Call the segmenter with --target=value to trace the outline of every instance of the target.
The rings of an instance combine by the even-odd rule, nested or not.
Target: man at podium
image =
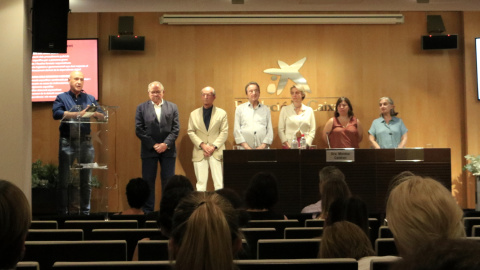
[[[59,153],[59,177],[57,185],[57,211],[59,215],[74,214],[78,213],[69,213],[69,209],[73,209],[78,208],[78,206],[73,204],[73,198],[69,198],[68,189],[69,181],[71,177],[70,167],[76,159],[78,163],[92,163],[94,160],[94,149],[91,141],[90,132],[90,124],[86,123],[80,125],[80,130],[79,134],[71,130],[74,126],[72,121],[76,119],[81,119],[93,107],[99,105],[93,96],[88,94],[83,90],[84,80],[84,74],[80,71],[72,71],[68,79],[70,90],[59,94],[53,104],[53,118],[56,120],[62,120],[59,128],[60,132]],[[91,178],[91,169],[82,169],[79,174],[80,181],[79,202],[79,214],[89,215],[90,211],[90,204],[91,188],[90,184]],[[98,118],[103,118],[103,113],[95,111],[91,117]],[[81,109],[78,110],[71,110],[77,106]]]

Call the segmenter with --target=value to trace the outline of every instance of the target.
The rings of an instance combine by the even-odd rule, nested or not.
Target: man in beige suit
[[[210,166],[215,190],[223,189],[223,183],[222,164],[224,145],[228,135],[228,127],[227,114],[223,109],[212,106],[216,97],[215,90],[211,87],[206,87],[201,90],[201,95],[203,106],[193,111],[190,115],[188,127],[188,134],[194,146],[192,159],[197,180],[196,187],[198,191],[206,191],[208,176],[208,171]]]

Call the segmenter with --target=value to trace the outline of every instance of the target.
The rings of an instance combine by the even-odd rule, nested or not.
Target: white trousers
[[[215,190],[222,189],[223,187],[223,174],[222,161],[219,161],[213,157],[206,157],[201,161],[197,162],[193,162],[194,166],[195,174],[197,179],[197,183],[196,185],[197,191],[206,191],[208,178],[208,171],[210,166],[211,172]]]

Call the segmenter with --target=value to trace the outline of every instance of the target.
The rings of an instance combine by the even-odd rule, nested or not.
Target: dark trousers
[[[77,209],[76,213],[70,213],[70,209],[78,208],[78,205],[73,204],[75,200],[79,197],[80,214],[89,214],[90,210],[91,184],[90,186],[92,172],[91,169],[77,169],[71,167],[75,160],[79,163],[92,163],[94,160],[95,151],[89,137],[84,139],[72,139],[61,137],[59,144],[59,177],[57,185],[57,211],[59,215],[72,214],[79,214]],[[78,188],[74,188],[72,193],[69,192],[69,184],[74,186],[78,183]],[[75,176],[79,178],[79,183],[76,182]],[[76,176],[71,173],[75,171]],[[75,194],[75,193],[79,192],[79,196]]]
[[[176,157],[164,157],[163,155],[159,155],[159,157],[151,158],[142,158],[142,176],[149,186],[150,190],[150,195],[144,207],[144,212],[147,213],[154,211],[155,197],[155,182],[157,174],[158,163],[160,163],[160,173],[162,190],[163,191],[168,179],[175,174],[175,167]]]

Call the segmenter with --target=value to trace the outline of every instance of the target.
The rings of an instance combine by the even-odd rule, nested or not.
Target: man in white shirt
[[[180,125],[177,105],[164,99],[165,88],[159,81],[154,81],[148,85],[148,89],[149,100],[139,105],[136,110],[135,120],[136,128],[136,134],[141,142],[142,178],[149,184],[150,194],[144,207],[144,212],[148,213],[154,211],[155,195],[155,183],[157,175],[158,163],[160,164],[160,170],[162,192],[168,179],[175,174],[176,152],[175,142],[179,133]]]
[[[244,89],[249,101],[238,106],[235,113],[234,132],[235,141],[245,149],[264,149],[269,147],[273,140],[273,130],[272,126],[270,108],[267,106],[259,103],[260,88],[257,82],[249,82]]]

